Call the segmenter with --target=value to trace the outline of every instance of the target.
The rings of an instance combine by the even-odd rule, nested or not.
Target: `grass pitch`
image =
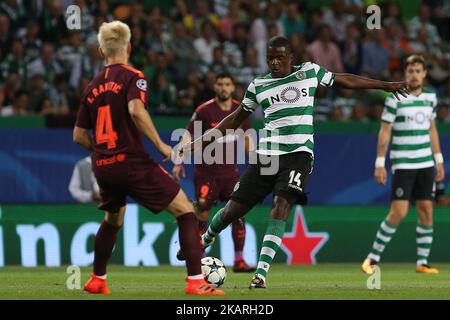
[[[229,270],[226,282],[223,288],[227,295],[213,299],[255,299],[259,300],[272,299],[415,299],[450,299],[450,264],[435,264],[441,270],[440,275],[415,274],[415,264],[381,264],[381,290],[368,290],[366,283],[368,276],[359,271],[360,264],[345,264],[321,264],[314,266],[298,266],[272,265],[268,279],[268,288],[264,290],[249,290],[248,286],[251,279],[251,274],[237,274]],[[0,268],[0,299],[74,299],[79,300],[116,299],[211,299],[211,297],[192,297],[184,295],[184,286],[185,268],[165,266],[157,267],[136,267],[110,266],[108,272],[109,286],[113,293],[109,296],[97,295],[89,295],[80,290],[68,290],[66,283],[68,275],[65,268],[36,268],[8,267]],[[88,280],[90,268],[82,268],[81,279],[81,287]]]

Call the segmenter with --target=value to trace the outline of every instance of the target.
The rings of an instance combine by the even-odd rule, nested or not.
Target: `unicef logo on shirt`
[[[297,88],[295,87],[288,87],[284,89],[283,89],[281,93],[281,99],[286,103],[294,103],[298,101],[302,95],[302,93],[303,91],[304,96],[306,96],[307,95],[306,90],[306,88],[303,88],[302,92]]]

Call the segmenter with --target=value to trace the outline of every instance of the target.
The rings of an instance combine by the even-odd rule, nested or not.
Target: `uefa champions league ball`
[[[217,258],[213,257],[206,257],[201,260],[202,266],[202,272],[205,276],[205,280],[215,288],[217,288],[223,285],[226,279],[227,272],[226,268],[221,260]]]

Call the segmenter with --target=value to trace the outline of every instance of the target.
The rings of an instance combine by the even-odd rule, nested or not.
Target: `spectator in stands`
[[[423,3],[419,8],[419,15],[415,17],[410,21],[408,26],[409,32],[409,38],[414,40],[418,38],[420,29],[425,28],[427,33],[428,37],[427,37],[429,45],[439,45],[441,41],[438,31],[435,25],[431,23],[431,10],[428,5]]]
[[[225,57],[223,46],[219,45],[213,49],[213,60],[211,64],[207,65],[203,65],[200,70],[201,70],[201,75],[203,76],[209,71],[211,71],[217,74],[225,72],[229,69],[229,66]]]
[[[340,121],[345,120],[345,119],[342,108],[338,106],[334,105],[333,105],[330,112],[329,119],[335,121]]]
[[[41,39],[45,42],[52,43],[58,43],[65,35],[68,30],[65,23],[61,1],[55,0],[47,0],[44,7],[44,11],[41,17],[40,24],[40,35]]]
[[[258,66],[257,61],[257,50],[251,47],[248,47],[245,56],[245,61],[244,66],[240,68],[233,67],[229,68],[229,71],[235,80],[239,83],[244,85],[248,85],[255,77],[263,75],[264,71]]]
[[[77,103],[74,100],[74,96],[71,89],[69,91],[69,78],[68,74],[60,74],[55,77],[54,81],[53,86],[50,87],[49,94],[49,98],[52,104],[52,108],[49,113],[57,115],[65,115],[69,114],[72,105]]]
[[[17,73],[23,82],[27,80],[27,65],[28,59],[25,53],[23,45],[20,39],[13,39],[11,51],[0,64],[0,68],[1,72],[0,79],[5,79],[9,73]]]
[[[39,33],[39,23],[35,20],[29,20],[26,25],[25,34],[21,38],[23,43],[27,58],[31,61],[37,59],[39,55],[42,45],[42,40],[38,37]]]
[[[437,116],[436,118],[438,122],[443,123],[450,123],[450,116],[449,109],[449,105],[448,105],[441,103],[439,104],[438,104],[436,112]]]
[[[340,51],[337,45],[332,41],[332,37],[331,28],[327,25],[321,25],[319,32],[319,38],[313,42],[308,46],[308,51],[312,58],[314,62],[329,70],[333,72],[344,72]]]
[[[401,25],[397,21],[393,21],[388,24],[385,24],[387,35],[384,45],[387,48],[389,56],[389,70],[402,69],[402,62],[407,56],[411,54],[411,48],[406,38],[405,33]]]
[[[360,122],[367,122],[369,119],[367,110],[363,103],[359,102],[356,102],[352,107],[351,113],[350,120],[352,120]]]
[[[202,29],[201,37],[194,40],[194,46],[200,59],[203,64],[207,65],[211,64],[212,60],[212,54],[214,47],[220,45],[214,33],[214,28],[212,24],[206,21],[202,26],[201,31]]]
[[[12,0],[5,0],[0,3],[0,13],[6,14],[8,17],[10,21],[11,27],[13,30],[16,30],[23,24],[26,17],[26,13],[23,2],[22,1]]]
[[[305,24],[301,15],[299,9],[298,1],[290,1],[286,7],[286,11],[285,15],[281,20],[284,32],[286,37],[290,38],[294,33],[299,33],[303,34],[305,30]]]
[[[345,72],[356,74],[360,73],[362,65],[362,43],[360,39],[360,34],[358,26],[354,23],[347,24],[346,32],[346,36],[344,40],[339,43],[339,47],[342,54],[343,65]]]
[[[80,160],[75,164],[73,172],[70,180],[68,189],[73,198],[77,201],[81,203],[95,203],[100,201],[99,188],[94,175],[91,168],[91,157],[89,156]]]
[[[21,81],[19,75],[16,73],[12,73],[8,74],[5,80],[3,85],[0,88],[0,107],[12,104],[13,98],[17,90],[19,89],[21,85]]]
[[[375,103],[370,107],[369,112],[369,114],[368,115],[370,120],[378,123],[381,119],[382,114],[384,109],[384,104],[382,103]]]
[[[305,36],[308,43],[310,43],[317,39],[319,35],[319,31],[321,27],[323,24],[323,15],[321,10],[313,10],[308,14],[307,23],[307,27],[305,32]]]
[[[293,57],[294,65],[299,65],[305,61],[309,60],[309,56],[307,52],[307,44],[302,34],[298,33],[293,33],[290,38],[291,46],[293,52],[294,58]]]
[[[221,37],[225,40],[230,40],[234,38],[235,25],[239,24],[244,20],[244,16],[241,10],[241,4],[240,0],[230,0],[229,3],[229,7],[228,14],[221,18],[219,24],[219,33]]]
[[[446,186],[445,181],[439,181],[435,183],[437,184],[436,185],[435,200],[437,205],[440,206],[450,206],[450,184],[447,185],[447,189]]]
[[[192,39],[187,33],[187,31],[182,22],[175,22],[173,26],[173,32],[172,41],[169,42],[168,45],[169,52],[173,55],[173,59],[176,64],[176,68],[174,68],[174,81],[177,86],[181,86],[182,83],[185,79],[188,74],[198,69],[198,65],[200,61],[200,58],[193,44]]]
[[[147,49],[147,44],[146,44],[142,30],[139,26],[135,25],[131,28],[131,44],[132,48],[130,57],[130,61],[133,66],[139,69],[143,68],[146,61]],[[156,52],[163,53],[164,50],[158,51]],[[158,49],[160,48],[158,45]]]
[[[138,27],[142,31],[147,30],[154,24],[159,24],[163,22],[162,16],[160,10],[158,11],[159,7],[155,6],[153,9],[155,14],[151,17],[147,18],[143,8],[143,4],[140,2],[134,2],[131,6],[131,14],[125,21],[129,26],[131,30],[134,27]],[[108,6],[108,4],[105,5]]]
[[[233,39],[229,41],[225,41],[223,44],[225,56],[227,57],[227,63],[234,67],[242,67],[244,62],[245,53],[248,46],[249,46],[248,39],[248,31],[245,25],[241,24],[237,24],[234,28],[234,35]]]
[[[12,40],[12,37],[10,31],[10,24],[9,17],[5,14],[1,14],[0,12],[0,60],[2,60],[8,55],[10,48]]]
[[[215,30],[217,30],[219,26],[219,19],[218,15],[210,11],[209,2],[206,0],[196,0],[195,3],[196,4],[195,9],[193,13],[188,13],[183,16],[183,22],[185,26],[189,31],[195,34],[199,34],[203,31],[205,23],[209,24]]]
[[[355,21],[355,16],[347,14],[345,11],[346,6],[344,0],[334,0],[332,8],[325,8],[323,16],[323,23],[327,24],[331,29],[333,35],[337,42],[341,42],[345,40],[347,25]]]
[[[389,55],[388,51],[384,46],[384,29],[373,29],[369,34],[369,40],[363,44],[363,57],[362,72],[370,77],[380,79],[387,79],[389,76]]]
[[[82,77],[92,79],[94,75],[98,74],[104,66],[104,61],[98,53],[98,44],[95,42],[87,42],[86,44],[87,50],[82,56],[80,61],[75,64],[70,72],[70,77],[69,84],[71,88],[77,88],[79,84]]]
[[[86,47],[82,40],[81,36],[81,32],[77,31],[70,31],[68,38],[68,43],[59,48],[57,52],[57,58],[58,62],[60,62],[62,67],[64,68],[64,72],[70,73],[76,64],[78,66],[82,58],[86,53]]]
[[[56,74],[62,73],[63,69],[59,62],[57,61],[54,50],[54,45],[48,43],[44,43],[41,49],[40,57],[32,62],[28,65],[28,73],[29,77],[38,74],[43,75],[46,82],[48,83],[52,83]]]
[[[194,101],[195,95],[196,97],[197,91],[195,85],[191,84],[189,84],[186,88],[179,91],[178,93],[177,102],[176,100],[177,109],[179,110],[180,114],[184,114],[187,115],[192,114],[193,111],[195,107]]]
[[[330,119],[328,118],[332,116],[332,108],[333,100],[328,97],[327,93],[327,88],[323,87],[318,87],[316,93],[314,105],[314,119],[317,120],[324,121]]]
[[[1,107],[0,114],[2,117],[17,116],[25,115],[27,114],[26,110],[26,106],[28,101],[28,96],[26,91],[24,90],[19,90],[15,93],[12,105],[6,106],[2,108]]]
[[[43,75],[38,73],[34,73],[30,78],[28,82],[28,90],[29,88],[28,94],[29,98],[28,99],[28,103],[26,107],[26,111],[30,114],[37,114],[42,113],[42,106],[43,102],[48,96],[48,89],[47,91],[45,80]]]
[[[343,119],[347,119],[351,118],[353,107],[358,103],[357,96],[356,92],[354,90],[342,88],[338,88],[338,94],[339,94],[335,99],[333,105],[341,109]]]
[[[161,72],[157,72],[154,76],[151,82],[150,86],[149,105],[150,110],[158,114],[169,114],[174,113],[175,101],[174,94],[175,96],[173,85],[167,82],[166,76]]]
[[[216,95],[214,88],[216,76],[217,75],[213,72],[209,71],[202,80],[203,86],[204,87],[197,91],[197,94],[194,99],[194,103],[197,107],[198,106],[204,103],[204,102],[214,98]]]

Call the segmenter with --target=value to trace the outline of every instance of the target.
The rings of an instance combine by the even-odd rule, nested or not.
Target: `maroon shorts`
[[[195,197],[197,201],[199,209],[202,211],[207,211],[218,201],[227,201],[233,191],[234,187],[239,180],[239,174],[237,171],[226,174],[217,175],[204,173],[196,171],[194,175]]]
[[[111,212],[118,212],[121,207],[125,206],[126,202],[126,197],[129,196],[137,202],[153,212],[157,213],[167,208],[178,193],[180,189],[179,185],[169,173],[147,156],[138,157],[123,154],[119,154],[108,158],[97,159],[93,158],[93,163],[92,167],[100,189],[101,202],[99,206],[99,209]]]

